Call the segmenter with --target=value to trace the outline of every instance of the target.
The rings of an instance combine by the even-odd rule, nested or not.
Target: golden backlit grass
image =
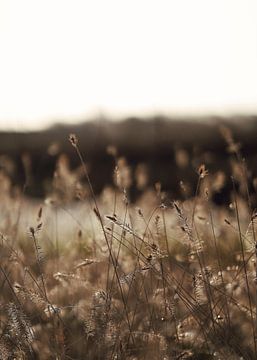
[[[255,231],[257,215],[252,207],[253,194],[249,194],[249,179],[246,165],[241,156],[238,146],[227,129],[222,130],[235,163],[231,170],[232,179],[228,179],[220,172],[211,175],[203,164],[198,169],[198,184],[195,190],[195,196],[188,197],[183,182],[181,186],[184,200],[169,199],[163,191],[160,183],[147,187],[146,175],[143,164],[136,175],[140,189],[145,189],[136,203],[129,203],[129,189],[133,180],[129,166],[124,158],[120,158],[115,148],[111,147],[107,150],[114,159],[114,185],[104,190],[100,196],[96,197],[77,137],[71,134],[70,142],[78,156],[78,167],[74,172],[69,168],[67,160],[64,156],[60,158],[53,180],[52,193],[41,203],[27,199],[23,193],[12,187],[8,176],[1,172],[1,214],[0,218],[1,248],[0,279],[1,283],[0,308],[1,327],[0,346],[1,359],[256,359],[256,335],[257,331],[256,308],[257,304],[256,281],[256,244]],[[222,187],[224,181],[232,181],[231,204],[218,207],[211,202],[212,193]],[[184,153],[177,155],[179,164],[186,161]]]

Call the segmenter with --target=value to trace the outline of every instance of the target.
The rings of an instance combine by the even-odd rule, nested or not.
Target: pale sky
[[[257,0],[96,0],[0,0],[0,128],[24,129],[44,127],[56,120],[88,119],[94,115],[105,114],[118,118],[126,115],[165,114],[185,114],[208,113],[216,114],[257,113]]]

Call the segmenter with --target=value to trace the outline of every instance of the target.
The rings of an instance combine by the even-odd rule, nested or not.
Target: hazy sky
[[[0,0],[0,128],[42,127],[54,120],[89,117],[101,113],[111,114],[117,117],[130,114],[161,113],[196,113],[203,112],[216,113],[257,112],[257,0],[251,0],[101,0]]]

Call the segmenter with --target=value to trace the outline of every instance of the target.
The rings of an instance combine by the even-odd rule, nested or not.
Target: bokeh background
[[[44,197],[50,190],[50,183],[57,165],[61,162],[72,168],[77,165],[68,138],[69,133],[77,133],[97,193],[113,182],[114,161],[107,147],[114,146],[118,157],[125,159],[132,171],[131,200],[158,181],[174,197],[179,196],[179,181],[191,183],[193,189],[196,170],[204,162],[212,174],[220,169],[229,175],[229,162],[225,158],[227,145],[220,133],[220,126],[225,125],[231,128],[236,140],[241,143],[243,154],[251,164],[256,163],[257,64],[257,3],[253,0],[190,0],[148,1],[68,1],[0,0],[0,155],[0,165],[3,172],[7,173],[13,184],[22,187],[26,184],[26,195],[34,197]],[[226,185],[224,191],[216,195],[216,202],[226,201]],[[144,184],[138,185],[136,178],[143,173],[146,179]]]

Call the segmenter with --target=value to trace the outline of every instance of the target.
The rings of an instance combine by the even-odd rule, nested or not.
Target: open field
[[[1,324],[0,349],[1,359],[222,359],[257,359],[257,293],[256,212],[255,143],[251,140],[241,147],[228,127],[222,127],[212,140],[209,136],[201,142],[196,136],[193,141],[201,147],[193,153],[190,149],[190,138],[178,144],[173,156],[174,164],[168,169],[151,167],[151,151],[148,155],[149,164],[142,157],[132,166],[118,142],[108,141],[102,144],[112,167],[110,175],[100,172],[93,177],[81,134],[62,137],[66,147],[60,149],[60,139],[52,138],[46,148],[46,154],[55,159],[51,164],[54,170],[41,181],[35,177],[33,156],[41,151],[39,145],[22,153],[19,165],[15,162],[19,156],[6,147],[7,156],[2,148],[0,182],[0,226],[1,242],[0,285],[0,314]],[[169,151],[168,138],[159,143],[155,162]],[[29,197],[39,181],[41,189],[35,198]],[[176,188],[168,184],[169,176],[174,177],[177,183]],[[19,166],[24,170],[22,182],[17,176]],[[142,154],[146,153],[143,140],[137,151]],[[106,175],[105,186],[99,185]]]

